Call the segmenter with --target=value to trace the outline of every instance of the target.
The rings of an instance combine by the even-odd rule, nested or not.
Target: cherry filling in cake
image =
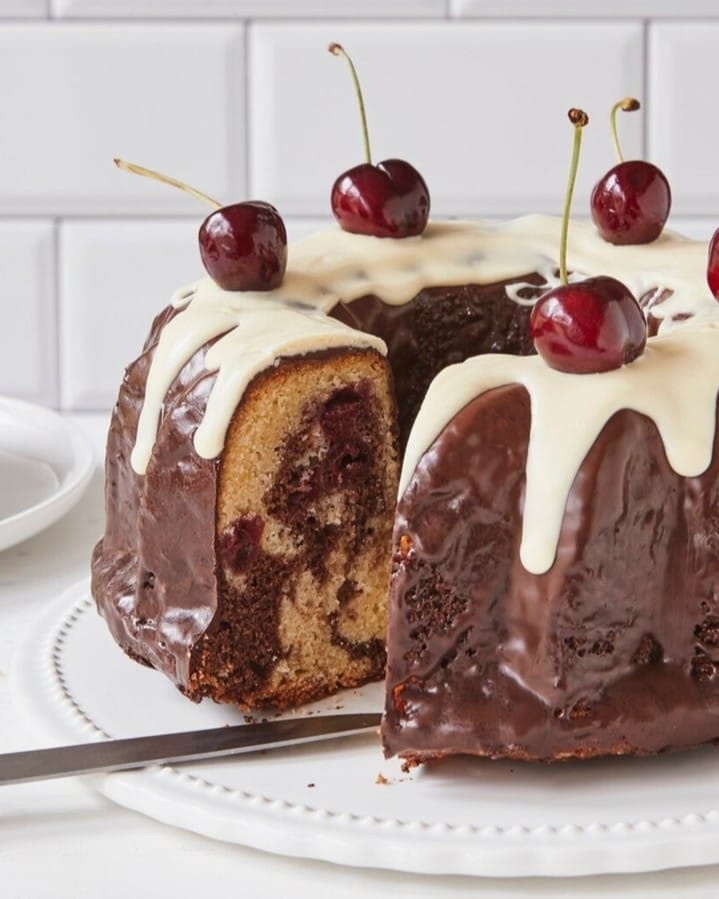
[[[394,433],[377,427],[392,411],[389,399],[378,391],[379,360],[365,360],[366,354],[326,354],[313,360],[288,360],[286,364],[255,379],[229,429],[218,479],[216,558],[219,611],[195,654],[191,692],[245,705],[288,705],[310,700],[363,680],[381,677],[384,667],[385,591],[389,574],[386,548],[394,499],[395,465]]]
[[[323,403],[312,402],[303,411],[299,428],[287,438],[279,452],[280,462],[275,483],[264,496],[269,513],[292,534],[300,548],[302,563],[321,584],[328,579],[327,562],[340,542],[357,552],[372,531],[371,522],[385,511],[381,489],[382,473],[376,469],[377,448],[373,425],[377,409],[366,383],[361,382],[335,390]]]

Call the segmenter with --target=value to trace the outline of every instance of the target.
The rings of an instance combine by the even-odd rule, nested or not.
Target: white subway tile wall
[[[244,33],[241,25],[148,24],[144,26],[52,23],[0,25],[0,119],[4,122],[0,174],[0,214],[102,215],[189,212],[196,206],[183,192],[162,188],[148,180],[119,174],[111,163],[114,155],[138,160],[157,168],[166,168],[186,180],[201,183],[209,195],[241,196],[245,191],[244,166]]]
[[[560,210],[572,140],[565,111],[576,104],[598,112],[597,127],[587,131],[577,201],[590,190],[595,173],[609,166],[612,150],[605,122],[610,105],[621,95],[643,93],[643,32],[640,23],[595,23],[591,28],[571,23],[540,23],[518,28],[515,23],[469,23],[361,24],[344,27],[342,39],[351,49],[364,86],[375,158],[408,158],[424,175],[430,188],[435,215],[487,215]],[[250,192],[268,198],[290,214],[321,214],[327,207],[331,182],[346,167],[362,160],[362,142],[353,88],[342,60],[326,52],[327,43],[338,34],[335,24],[258,24],[250,30],[249,54],[251,77],[249,89]],[[626,149],[631,155],[641,151],[641,118],[627,116],[623,123]],[[601,64],[602,78],[594,77],[594,68]]]
[[[649,54],[650,93],[652,113],[648,120],[648,151],[653,161],[663,168],[672,186],[675,211],[682,215],[713,215],[719,208],[719,179],[715,177],[717,128],[717,116],[713,98],[719,79],[719,19],[715,22],[658,24],[650,33]]]
[[[52,221],[38,219],[33,221],[0,220],[0,268],[3,284],[3,306],[9,313],[3,319],[0,359],[0,393],[55,406],[58,400],[57,379],[57,317],[55,275],[56,265],[54,227]]]
[[[198,276],[197,221],[191,218],[171,221],[147,218],[140,220],[116,221],[99,219],[67,220],[61,224],[59,237],[60,339],[63,350],[60,357],[61,399],[63,407],[81,410],[103,408],[114,402],[124,369],[134,355],[138,355],[155,314],[169,302],[173,288],[195,280]]]
[[[665,169],[675,193],[672,228],[705,240],[719,223],[719,187],[710,176],[717,125],[710,103],[711,88],[719,76],[719,3],[715,0],[147,0],[0,0],[0,118],[0,264],[11,314],[0,339],[0,393],[76,410],[105,409],[113,403],[124,365],[138,353],[151,321],[177,286],[202,274],[195,237],[206,208],[172,188],[116,171],[111,158],[117,155],[165,171],[226,202],[250,196],[277,203],[294,240],[329,222],[328,194],[334,177],[363,158],[358,116],[346,64],[325,52],[329,40],[340,40],[352,52],[364,84],[375,158],[403,155],[421,170],[430,185],[435,215],[496,219],[531,211],[560,210],[571,143],[566,108],[580,104],[590,115],[574,212],[586,216],[590,184],[614,162],[606,123],[610,104],[625,93],[644,99],[643,112],[620,118],[626,156],[646,154]]]
[[[0,0],[0,18],[26,18],[45,17],[48,13],[48,0]]]

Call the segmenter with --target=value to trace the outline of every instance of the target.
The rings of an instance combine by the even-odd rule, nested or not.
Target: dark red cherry
[[[561,286],[543,295],[535,304],[530,317],[530,329],[536,350],[550,367],[563,372],[575,374],[599,373],[619,368],[635,359],[643,352],[647,338],[647,323],[637,301],[625,285],[612,277],[600,276],[573,283],[568,282],[567,251],[567,237],[572,197],[575,183],[583,129],[589,122],[584,110],[572,108],[568,115],[574,129],[574,145],[565,200],[560,245],[559,267]]]
[[[709,243],[707,274],[707,280],[711,291],[714,297],[719,300],[719,228],[714,233]]]
[[[247,201],[219,208],[208,216],[199,228],[199,241],[201,258],[208,273],[222,289],[233,291],[246,290],[264,291],[274,289],[282,282],[287,262],[287,237],[284,222],[275,208],[267,203],[259,201]]]
[[[640,160],[622,161],[607,172],[594,187],[591,197],[591,209],[593,221],[603,238],[609,242],[621,245],[650,243],[658,238],[668,218],[671,206],[671,190],[666,177],[654,164]]]
[[[659,237],[669,215],[671,204],[671,191],[665,175],[653,164],[640,160],[624,161],[618,137],[616,117],[618,111],[632,112],[640,109],[640,102],[632,97],[625,97],[612,106],[610,114],[610,128],[618,163],[601,178],[594,187],[591,198],[591,212],[594,223],[605,240],[618,245],[632,245],[652,242]]]
[[[603,372],[618,368],[634,360],[643,352],[647,337],[647,323],[638,302],[624,284],[609,276],[599,276],[557,288],[542,296],[534,306],[530,319],[530,330],[538,353],[553,368],[563,372],[578,374]]]
[[[345,231],[385,238],[400,238],[422,234],[429,216],[430,201],[428,188],[420,173],[406,161],[391,158],[375,165],[365,163],[357,166],[340,175],[334,183],[331,194],[331,206],[336,219]]]
[[[429,217],[430,199],[428,188],[421,174],[405,160],[388,159],[373,166],[364,102],[358,76],[352,60],[341,45],[332,42],[328,49],[334,55],[343,56],[348,63],[359,105],[366,162],[349,169],[335,180],[331,193],[331,209],[342,229],[349,232],[384,238],[402,238],[419,235],[424,231]]]
[[[274,289],[281,283],[286,268],[287,256],[287,236],[283,220],[273,205],[260,201],[247,201],[224,207],[214,199],[183,182],[153,170],[115,158],[114,163],[121,169],[175,187],[213,207],[214,211],[205,219],[199,230],[200,255],[207,271],[220,287],[227,290],[251,290],[262,291]]]

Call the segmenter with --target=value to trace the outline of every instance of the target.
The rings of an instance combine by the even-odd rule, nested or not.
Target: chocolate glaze
[[[177,311],[168,307],[155,320],[141,356],[126,370],[117,404],[112,415],[106,450],[106,529],[92,556],[92,593],[116,641],[130,654],[163,671],[185,690],[189,680],[191,651],[210,623],[217,608],[214,537],[217,460],[203,460],[195,452],[191,440],[202,419],[204,407],[215,377],[204,368],[206,346],[186,364],[168,392],[153,456],[144,478],[135,474],[129,462],[144,398],[144,387],[161,330]]]
[[[518,560],[531,404],[525,388],[515,385],[491,391],[472,401],[445,429],[423,457],[399,504],[395,528],[389,623],[387,698],[382,737],[386,754],[417,760],[454,753],[543,760],[625,753],[645,754],[719,739],[719,615],[716,574],[719,557],[719,441],[715,441],[712,466],[700,478],[682,478],[671,469],[654,422],[626,409],[611,417],[580,468],[570,492],[555,565],[544,575],[529,574]]]

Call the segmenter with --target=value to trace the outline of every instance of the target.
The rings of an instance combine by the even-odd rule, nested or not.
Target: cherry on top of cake
[[[362,91],[356,69],[349,55],[339,43],[331,43],[328,48],[333,55],[343,56],[348,64],[359,104],[366,161],[342,173],[335,181],[331,191],[331,205],[334,216],[344,231],[382,238],[402,238],[420,235],[425,229],[429,217],[430,199],[428,188],[421,174],[409,163],[400,159],[388,159],[373,165],[372,160],[366,113]]]
[[[178,180],[141,166],[117,158],[113,161],[119,168],[175,187],[214,207],[214,211],[207,216],[200,226],[198,237],[201,259],[209,275],[221,289],[232,291],[269,291],[279,286],[283,280],[287,263],[287,236],[284,223],[275,206],[262,201],[246,201],[223,206],[209,196]]]
[[[534,305],[530,319],[532,337],[538,353],[552,368],[566,373],[583,374],[610,371],[635,360],[644,350],[647,338],[647,322],[636,298],[622,282],[607,275],[601,275],[569,284],[567,270],[567,238],[571,203],[577,172],[583,129],[590,121],[584,111],[572,108],[567,115],[574,128],[574,143],[564,207],[560,245],[560,286],[544,294]]]
[[[640,110],[640,102],[636,98],[626,97],[612,106],[610,117],[610,128],[618,161],[596,184],[591,195],[591,213],[593,221],[603,238],[612,244],[623,245],[650,243],[657,239],[665,226],[671,207],[671,190],[666,177],[658,167],[644,160],[624,160],[617,135],[616,115],[619,110],[630,112]]]

